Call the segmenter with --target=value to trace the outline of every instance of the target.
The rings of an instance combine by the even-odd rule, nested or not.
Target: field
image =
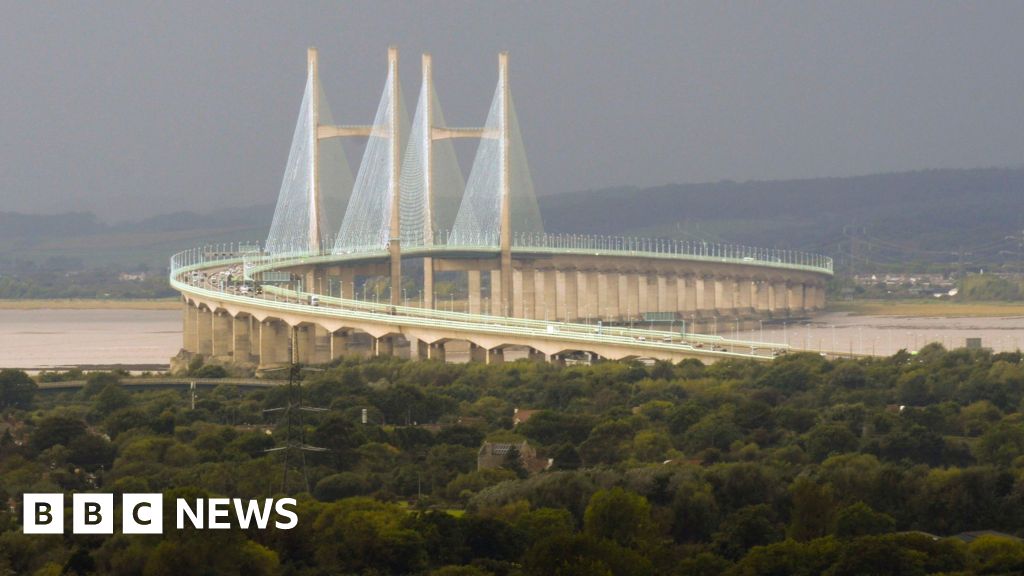
[[[921,317],[993,317],[1024,316],[1024,304],[1003,302],[960,302],[921,299],[917,300],[860,300],[831,302],[828,306],[829,311],[849,313],[855,315],[888,316]]]

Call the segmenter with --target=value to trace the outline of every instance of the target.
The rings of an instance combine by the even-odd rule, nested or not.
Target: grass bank
[[[1005,302],[961,302],[942,300],[916,299],[912,300],[858,300],[830,302],[827,311],[842,312],[857,315],[919,317],[991,317],[1024,316],[1024,304]]]
[[[15,310],[60,309],[124,309],[147,310],[171,310],[180,308],[180,301],[176,298],[167,298],[165,299],[0,299],[0,309]]]

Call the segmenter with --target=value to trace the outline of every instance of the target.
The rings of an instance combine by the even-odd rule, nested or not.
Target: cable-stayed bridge
[[[209,247],[182,252],[171,259],[171,280],[185,301],[184,357],[196,354],[268,366],[291,360],[327,361],[352,347],[354,333],[364,334],[373,353],[388,353],[408,342],[411,356],[443,357],[446,342],[467,341],[471,358],[493,361],[502,358],[506,349],[527,350],[527,355],[558,360],[577,353],[589,358],[715,358],[732,355],[770,357],[772,350],[762,343],[717,338],[718,328],[806,315],[824,306],[824,284],[833,272],[831,258],[795,251],[662,239],[546,234],[544,230],[509,86],[508,54],[499,54],[497,86],[485,121],[476,127],[448,126],[432,82],[432,59],[424,54],[417,103],[410,123],[403,102],[396,49],[390,48],[381,100],[370,124],[336,124],[320,86],[317,51],[308,51],[306,83],[270,233],[262,248],[252,244]],[[464,179],[452,142],[463,137],[480,141],[468,177]],[[366,139],[361,160],[353,177],[341,139]]]

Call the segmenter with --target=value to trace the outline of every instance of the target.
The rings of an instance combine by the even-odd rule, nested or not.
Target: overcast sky
[[[370,123],[383,85],[387,45],[399,46],[406,105],[411,111],[418,86],[420,51],[433,53],[436,89],[450,125],[481,125],[495,87],[497,51],[510,50],[512,91],[539,195],[623,185],[835,176],[931,168],[1023,165],[1024,157],[1024,2],[584,2],[486,3],[454,2],[28,2],[0,0],[0,210],[39,212],[92,210],[112,220],[183,209],[199,211],[275,201],[303,89],[306,46],[319,47],[322,84],[338,122]]]

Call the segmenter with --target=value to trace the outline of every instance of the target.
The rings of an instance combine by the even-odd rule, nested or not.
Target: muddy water
[[[13,367],[36,369],[70,365],[145,364],[166,364],[181,348],[182,315],[178,310],[102,310],[42,309],[38,310],[0,310],[0,368]]]
[[[122,364],[135,365],[164,364],[181,348],[181,313],[174,310],[96,310],[44,309],[40,310],[0,310],[0,368],[11,367],[38,369],[62,366]],[[780,343],[787,342],[794,347],[820,351],[888,355],[900,349],[916,350],[930,342],[937,341],[949,348],[963,347],[967,338],[981,338],[983,346],[999,351],[1012,351],[1024,347],[1024,317],[966,318],[913,318],[870,316],[849,316],[844,313],[831,313],[818,316],[810,322],[781,325],[766,325],[749,330],[722,329],[719,335],[750,340]],[[454,342],[448,355],[449,361],[463,361],[469,356]],[[518,357],[514,352],[507,359]]]
[[[738,335],[744,339],[761,340],[778,343],[787,342],[792,346],[817,351],[834,351],[845,353],[889,355],[901,349],[916,350],[931,342],[939,342],[948,348],[957,348],[965,346],[967,338],[980,338],[983,346],[998,351],[1014,351],[1024,347],[1024,317],[954,318],[923,317],[915,318],[884,316],[849,316],[845,313],[830,313],[817,316],[809,322],[781,325],[764,325],[763,336],[760,327],[750,330],[741,330]],[[735,337],[735,330],[721,333],[725,337]]]

